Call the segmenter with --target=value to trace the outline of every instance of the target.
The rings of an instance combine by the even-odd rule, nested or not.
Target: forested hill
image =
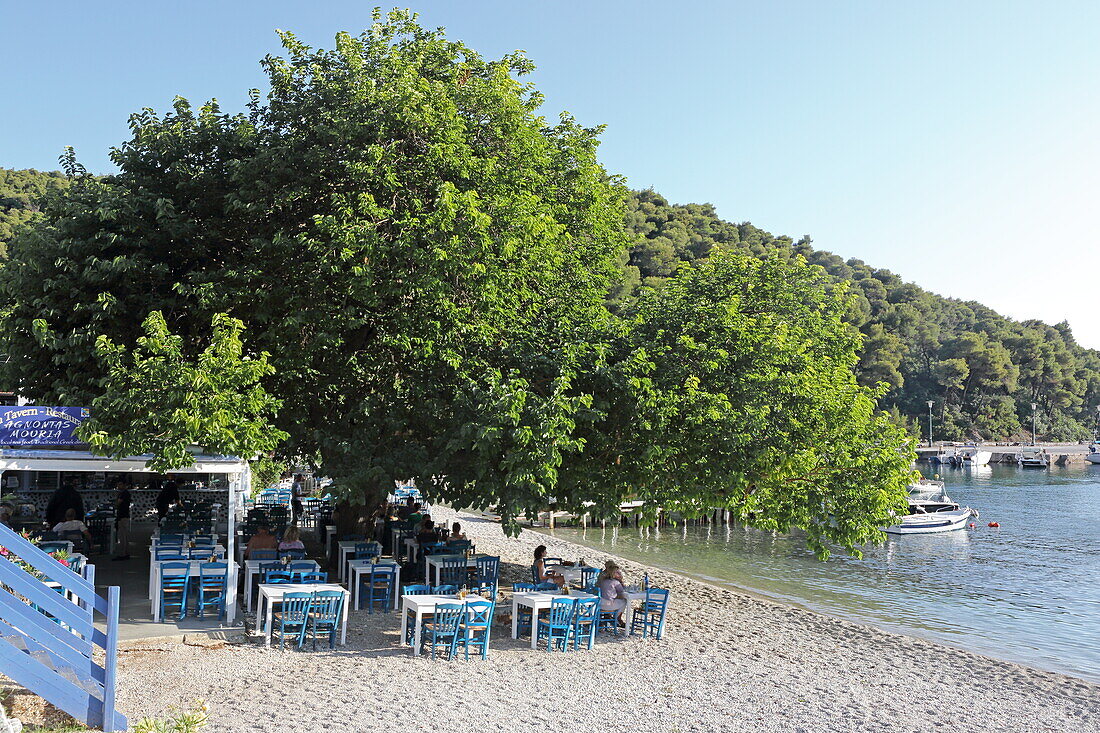
[[[1088,439],[1097,423],[1096,407],[1100,404],[1100,353],[1077,346],[1066,323],[1050,326],[1037,321],[1014,322],[979,304],[940,297],[881,269],[812,248],[809,238],[798,240],[770,234],[747,223],[736,224],[720,219],[709,204],[671,205],[656,192],[649,190],[634,192],[628,202],[627,227],[637,235],[636,243],[624,257],[624,280],[612,295],[613,306],[627,305],[642,285],[657,286],[685,262],[706,257],[714,247],[728,248],[760,258],[801,256],[825,269],[834,279],[850,281],[858,299],[849,320],[866,336],[858,374],[865,383],[885,382],[892,385],[884,406],[898,411],[898,419],[924,434],[928,399],[934,402],[936,439],[1021,438],[1030,430],[1032,401],[1037,402],[1039,437],[1055,440]],[[0,169],[0,257],[15,228],[33,218],[46,191],[67,181],[59,172]]]
[[[736,224],[720,219],[710,204],[672,205],[651,189],[632,193],[626,225],[638,235],[626,264],[623,284],[612,296],[612,303],[626,303],[642,285],[657,286],[684,262],[706,257],[715,246],[740,251],[758,258],[801,256],[822,267],[835,279],[849,281],[858,298],[850,320],[866,336],[858,374],[864,383],[885,382],[892,385],[884,406],[897,409],[909,424],[926,433],[927,400],[934,400],[935,439],[1020,438],[1030,434],[1032,401],[1038,404],[1038,435],[1049,440],[1083,440],[1091,437],[1096,426],[1100,401],[1100,353],[1077,345],[1066,322],[1051,326],[1038,321],[1015,322],[980,304],[941,297],[906,282],[889,271],[812,248],[810,240],[775,236],[746,223]]]
[[[39,201],[50,188],[65,184],[66,180],[61,172],[46,173],[31,169],[25,170],[15,170],[0,168],[0,258],[6,254],[6,244],[14,233],[15,228],[31,220],[38,210]]]

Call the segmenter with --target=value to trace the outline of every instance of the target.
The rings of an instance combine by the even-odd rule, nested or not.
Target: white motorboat
[[[930,461],[935,464],[944,465],[957,466],[962,465],[963,458],[959,452],[954,448],[945,448],[941,447],[937,454],[931,457]]]
[[[961,507],[946,494],[944,482],[923,479],[918,483],[910,486],[909,495],[909,513],[902,517],[898,524],[887,527],[884,531],[891,534],[917,534],[945,532],[964,528],[971,517],[978,517],[978,512],[968,507]]]
[[[1088,462],[1095,464],[1100,464],[1100,444],[1094,443],[1089,445],[1089,451],[1085,457]]]
[[[1024,447],[1019,450],[1016,455],[1017,462],[1020,467],[1029,468],[1047,468],[1050,464],[1050,458],[1045,449],[1033,447]]]
[[[958,451],[964,465],[971,466],[984,466],[988,464],[992,457],[992,452],[987,450],[982,449],[977,446],[966,446]]]

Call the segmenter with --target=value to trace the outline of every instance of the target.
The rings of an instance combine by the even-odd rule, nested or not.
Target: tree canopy
[[[849,282],[855,298],[845,320],[864,335],[856,371],[863,384],[886,383],[890,388],[881,402],[917,433],[927,412],[926,401],[935,401],[935,439],[1021,439],[1029,436],[1032,401],[1037,404],[1039,438],[1076,441],[1091,438],[1097,427],[1100,398],[1100,352],[1077,345],[1067,324],[1048,325],[1035,320],[1015,322],[980,304],[936,296],[884,269],[815,249],[807,236],[798,240],[770,234],[746,222],[737,224],[720,219],[712,206],[705,204],[673,205],[652,190],[634,192],[628,204],[627,225],[636,237],[624,261],[621,283],[611,296],[613,308],[629,304],[644,287],[657,287],[687,264],[709,257],[716,250],[733,251],[761,259],[801,257],[824,268],[835,282]]]
[[[316,460],[351,496],[378,497],[398,478],[416,477],[433,498],[499,509],[507,525],[550,502],[611,512],[628,496],[690,513],[724,506],[750,525],[773,529],[803,528],[820,553],[830,541],[849,548],[874,539],[902,500],[912,454],[903,434],[875,407],[876,389],[856,382],[860,337],[847,320],[862,304],[820,268],[792,255],[759,260],[709,246],[686,226],[664,253],[647,254],[634,245],[622,278],[637,201],[596,160],[599,128],[585,128],[565,113],[553,124],[539,114],[542,96],[523,80],[533,65],[519,52],[494,61],[395,10],[358,36],[340,33],[332,50],[310,48],[283,32],[284,55],[264,59],[270,85],[243,114],[224,113],[213,100],[197,109],[181,98],[166,115],[147,109],[131,117],[132,138],[112,152],[118,174],[94,179],[68,155],[69,189],[48,196],[42,220],[15,237],[0,277],[6,376],[11,387],[32,398],[110,407],[98,430],[103,446],[131,446],[151,435],[169,436],[150,447],[172,464],[181,440],[214,441],[228,411],[239,410],[241,422],[222,441],[263,449],[256,429],[266,421],[287,437],[280,451]],[[220,417],[173,433],[171,424],[209,398]],[[179,388],[198,378],[206,391]],[[154,399],[167,384],[174,398]],[[142,415],[121,409],[129,399]],[[140,427],[128,434],[127,415]]]

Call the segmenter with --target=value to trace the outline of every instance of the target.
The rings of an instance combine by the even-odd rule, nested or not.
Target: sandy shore
[[[212,731],[575,731],[582,727],[607,731],[1100,731],[1100,686],[1070,677],[1028,668],[775,603],[621,560],[629,583],[648,571],[652,582],[671,589],[669,624],[664,641],[601,637],[594,650],[564,654],[530,650],[528,639],[512,640],[506,627],[496,627],[488,661],[449,662],[415,657],[398,643],[399,615],[352,612],[347,646],[333,651],[306,652],[267,650],[253,643],[212,648],[172,643],[146,643],[123,650],[119,706],[132,720],[201,698],[210,703]],[[505,538],[497,524],[457,513],[479,550],[502,556],[502,584],[526,578],[533,547],[546,543],[551,554],[595,564],[608,556],[566,541],[529,532],[516,539]],[[452,521],[456,512],[437,508],[435,518]]]

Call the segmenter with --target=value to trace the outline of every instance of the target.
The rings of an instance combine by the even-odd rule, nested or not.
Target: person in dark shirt
[[[46,513],[47,524],[51,527],[64,521],[66,513],[70,508],[75,511],[77,518],[83,518],[85,514],[83,500],[79,493],[67,480],[64,485],[58,488],[51,498],[47,506]]]
[[[116,548],[119,552],[115,555],[114,560],[126,560],[130,558],[129,551],[129,534],[132,499],[128,484],[120,478],[116,483],[117,494],[115,504],[116,534]]]
[[[418,533],[415,538],[420,549],[420,557],[423,558],[423,549],[425,545],[432,544],[438,542],[438,534],[434,528],[434,522],[430,519],[425,519],[421,525]]]
[[[169,476],[162,485],[156,499],[156,506],[159,519],[162,518],[168,513],[170,507],[180,500],[180,495],[178,485],[173,477]]]

